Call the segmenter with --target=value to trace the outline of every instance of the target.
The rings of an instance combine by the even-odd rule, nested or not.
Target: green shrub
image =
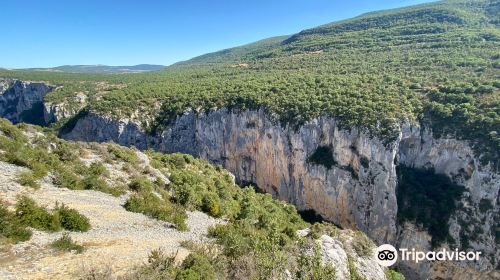
[[[44,208],[36,205],[34,201],[26,196],[23,196],[18,199],[16,206],[16,215],[17,217],[23,225],[29,226],[39,230],[50,231],[57,231],[61,229],[61,225],[60,218],[58,214],[51,214]]]
[[[405,280],[405,279],[404,275],[394,270],[390,269],[386,269],[385,272],[387,279],[388,280]]]
[[[127,148],[123,148],[116,145],[109,144],[108,147],[108,152],[113,155],[115,159],[122,160],[128,163],[132,164],[136,164],[140,161],[135,151],[132,150]]]
[[[110,176],[110,172],[109,171],[104,165],[102,162],[94,162],[90,164],[90,165],[87,172],[90,176],[91,175],[99,177],[108,177]]]
[[[222,213],[221,212],[220,203],[218,197],[214,194],[209,194],[205,196],[204,195],[202,202],[202,211],[214,217],[220,217]]]
[[[347,256],[348,262],[348,268],[350,276],[350,280],[364,280],[358,273],[358,272],[353,259],[350,255]]]
[[[60,221],[63,228],[70,231],[86,232],[91,228],[90,223],[88,218],[81,214],[77,211],[69,208],[63,204],[60,206],[57,205],[55,210],[59,215]]]
[[[67,142],[56,139],[52,139],[56,142],[55,148],[52,152],[57,155],[60,161],[67,162],[77,161],[78,157],[77,151],[75,146]]]
[[[0,118],[0,135],[2,134],[11,139],[16,140],[25,140],[25,136],[24,136],[19,128],[14,125],[9,121],[3,118]]]
[[[15,243],[28,240],[31,237],[32,233],[26,226],[22,224],[17,216],[13,213],[12,213],[4,206],[2,201],[0,201],[0,238],[5,238],[10,241]]]
[[[60,251],[67,251],[69,252],[74,251],[77,253],[81,253],[83,252],[85,248],[81,245],[75,243],[69,235],[68,233],[63,233],[62,237],[50,243],[50,247]]]
[[[313,255],[308,255],[304,253],[301,254],[298,259],[298,266],[295,275],[296,279],[305,280],[325,280],[336,279],[336,272],[334,267],[330,264],[322,264],[322,258],[319,246],[315,245],[313,248]]]
[[[168,157],[167,159],[167,163],[174,167],[178,169],[184,169],[186,166],[190,161],[189,157],[186,157],[186,156],[182,154],[175,153]]]
[[[154,182],[153,182],[155,186],[159,188],[160,189],[169,190],[170,188],[162,178],[158,177],[157,176]]]
[[[339,235],[339,231],[341,231],[334,225],[329,223],[323,222],[321,223],[315,223],[311,226],[309,234],[313,239],[317,239],[321,237],[323,235],[327,235],[332,237],[336,237]]]
[[[110,194],[113,196],[118,197],[125,194],[127,191],[128,187],[126,185],[118,184],[120,185],[110,186],[108,188],[102,189],[99,191],[104,192]]]
[[[247,276],[257,274],[256,278],[267,279],[277,274],[282,275],[287,265],[287,260],[297,243],[296,230],[307,226],[300,218],[295,208],[282,202],[273,200],[270,195],[258,194],[251,188],[247,188],[241,191],[240,211],[230,223],[223,225],[217,225],[209,230],[209,236],[215,238],[217,243],[223,247],[222,254],[232,263],[238,263],[245,267],[239,268],[247,272],[239,272]]]
[[[136,192],[137,192],[146,191],[144,192],[152,191],[154,188],[153,184],[148,178],[144,176],[139,176],[141,177],[136,177],[129,183],[128,187],[132,190]]]
[[[152,250],[149,255],[147,264],[141,267],[135,272],[125,277],[124,279],[165,279],[188,280],[195,280],[228,279],[224,278],[216,277],[217,273],[216,266],[218,265],[214,261],[216,257],[215,255],[208,256],[208,253],[200,250],[196,250],[189,255],[182,263],[179,267],[175,265],[175,256],[167,255],[161,250]],[[218,270],[219,274],[222,272]]]
[[[67,169],[60,168],[60,169],[55,172],[55,175],[53,180],[53,184],[58,187],[67,188],[73,190],[80,190],[85,189],[85,183],[77,176],[72,172]]]
[[[375,246],[371,240],[362,232],[360,231],[356,231],[355,235],[352,242],[352,245],[358,256],[363,257],[367,257],[372,255],[373,251],[373,249]]]
[[[196,253],[191,253],[183,262],[180,270],[177,274],[175,280],[212,280],[216,279],[215,276],[215,269],[208,259],[204,256]]]
[[[17,182],[22,185],[25,186],[27,186],[35,189],[39,189],[40,187],[39,183],[38,183],[36,178],[34,177],[32,172],[30,171],[20,173],[17,177]]]
[[[48,231],[58,231],[63,228],[72,231],[88,231],[90,228],[89,219],[80,214],[76,210],[68,208],[64,205],[59,206],[57,202],[54,210],[51,214],[43,207],[39,206],[31,199],[26,196],[23,196],[18,199],[16,206],[16,216],[23,225],[32,227],[39,230]]]
[[[151,192],[141,192],[137,193],[134,193],[126,202],[124,206],[126,210],[133,212],[144,214],[156,219],[170,222],[174,224],[179,230],[183,231],[187,230],[186,220],[187,216],[184,209],[170,202],[167,197],[161,198]]]
[[[84,189],[88,190],[92,190],[101,191],[108,189],[109,187],[106,181],[98,175],[93,174],[89,174],[83,179]]]

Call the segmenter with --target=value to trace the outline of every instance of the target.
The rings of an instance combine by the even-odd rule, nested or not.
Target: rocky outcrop
[[[69,118],[73,116],[86,105],[87,96],[82,93],[78,93],[71,99],[74,99],[70,102],[63,102],[57,103],[44,101],[44,118],[46,123],[51,123],[56,122],[63,119]]]
[[[359,255],[353,247],[353,242],[355,238],[355,233],[350,230],[340,230],[335,236],[321,235],[315,242],[318,247],[324,264],[330,264],[335,270],[337,279],[355,279],[356,275],[361,279],[380,280],[384,280],[387,278],[385,274],[384,267],[380,266],[375,259],[375,256],[365,256]],[[299,230],[298,233],[301,236],[307,236],[310,232],[310,228]],[[312,254],[313,249],[311,247],[307,253]]]
[[[45,101],[45,96],[52,91],[56,90],[55,87],[42,82],[28,82],[17,80],[12,81],[6,80],[0,80],[0,117],[6,118],[14,123],[23,122],[40,125],[47,125],[58,121],[62,119],[69,118],[74,115],[86,105],[87,96],[83,93],[76,93],[75,96],[68,98],[69,100],[57,103]]]
[[[43,103],[44,97],[54,88],[44,83],[34,82],[26,82],[17,80],[12,82],[8,81],[4,81],[0,82],[0,116],[5,118],[14,123],[25,122],[43,125],[47,124],[45,116],[44,104]]]

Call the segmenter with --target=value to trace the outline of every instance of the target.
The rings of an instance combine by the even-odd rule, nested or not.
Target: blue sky
[[[95,0],[6,0],[1,3],[0,26],[2,42],[0,46],[0,67],[15,68],[40,67],[49,67],[70,64],[134,65],[143,63],[167,65],[202,54],[240,45],[273,36],[291,34],[307,28],[355,16],[365,12],[411,5],[431,1],[419,0],[355,0],[351,1],[317,0],[255,0],[235,1],[217,0],[195,1],[187,0],[181,1],[125,0],[117,1]]]

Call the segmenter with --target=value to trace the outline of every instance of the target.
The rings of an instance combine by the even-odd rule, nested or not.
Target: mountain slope
[[[175,67],[181,65],[187,65],[208,64],[225,62],[236,63],[243,60],[245,57],[249,57],[254,56],[262,52],[273,49],[279,46],[283,41],[290,36],[278,36],[241,46],[227,49],[215,52],[202,55],[191,59],[186,61],[177,63],[169,67]]]

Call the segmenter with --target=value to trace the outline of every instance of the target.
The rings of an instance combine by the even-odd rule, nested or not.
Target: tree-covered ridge
[[[439,135],[448,134],[471,141],[485,162],[492,161],[498,166],[500,119],[499,115],[500,21],[500,0],[462,1],[445,1],[367,14],[355,18],[310,29],[289,37],[277,37],[244,46],[206,55],[172,66],[161,72],[129,75],[83,75],[79,77],[66,74],[34,73],[33,79],[93,87],[101,81],[118,87],[98,94],[86,89],[91,96],[89,106],[92,110],[117,116],[129,115],[135,110],[145,108],[160,108],[153,111],[157,117],[153,128],[160,129],[168,125],[176,116],[189,108],[204,109],[227,107],[238,109],[264,108],[275,115],[284,124],[299,125],[322,114],[337,118],[344,127],[360,126],[367,129],[377,136],[390,141],[397,136],[397,124],[402,121],[423,122]],[[53,101],[62,100],[77,90],[67,90],[53,92],[47,98]],[[1,71],[0,77],[30,77],[28,73]]]

